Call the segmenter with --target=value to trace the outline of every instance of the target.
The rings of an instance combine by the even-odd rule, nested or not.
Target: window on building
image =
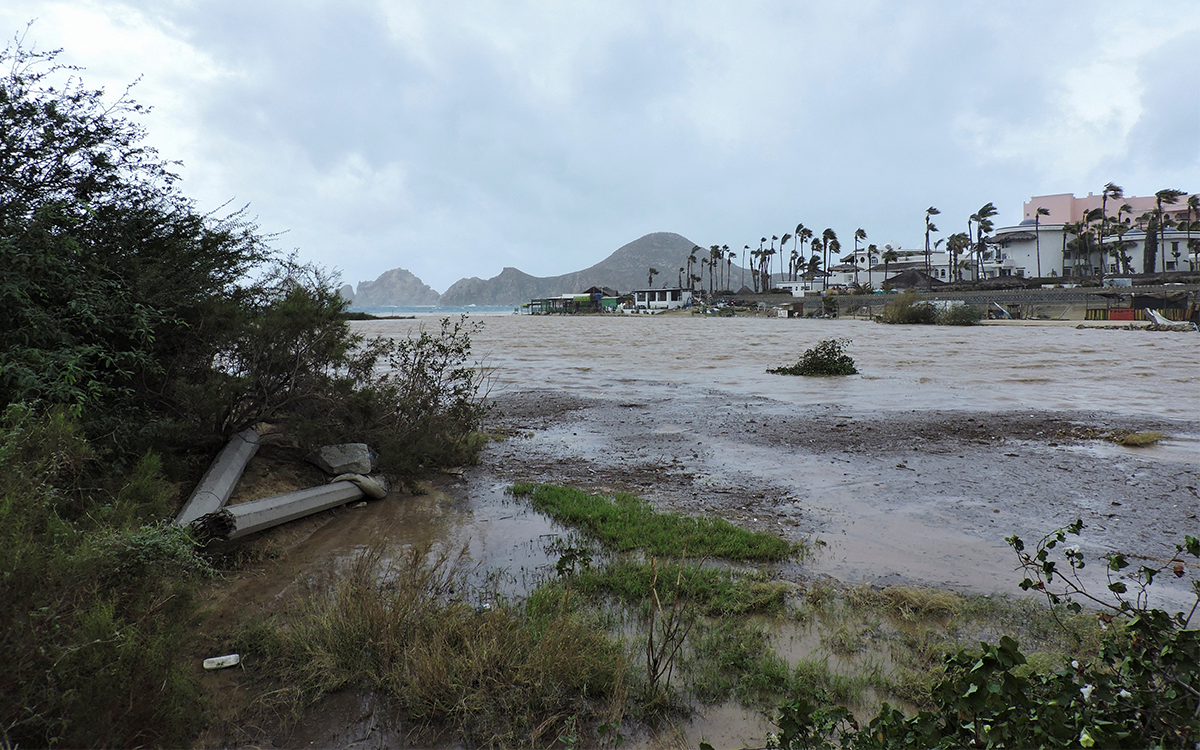
[[[1164,271],[1173,271],[1177,270],[1177,263],[1174,261],[1166,261],[1164,264]]]
[[[1063,277],[1067,277],[1071,276],[1071,271],[1072,269],[1068,267],[1064,267],[1062,271],[1062,275]]]

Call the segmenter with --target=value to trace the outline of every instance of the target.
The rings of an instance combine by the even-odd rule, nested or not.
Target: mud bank
[[[1199,534],[1200,422],[1076,412],[855,411],[844,406],[807,406],[664,385],[638,402],[576,397],[545,391],[510,392],[498,398],[499,424],[511,437],[488,448],[480,474],[509,481],[520,479],[635,492],[664,509],[721,516],[744,527],[776,531],[790,540],[819,539],[826,545],[813,561],[780,569],[779,576],[796,580],[826,574],[847,582],[926,584],[968,592],[1018,591],[1014,556],[1003,540],[1013,533],[1030,540],[1080,517],[1087,526],[1081,548],[1096,557],[1114,549],[1156,556],[1187,534]],[[1084,436],[1111,430],[1158,430],[1172,437],[1152,448],[1127,448]]]

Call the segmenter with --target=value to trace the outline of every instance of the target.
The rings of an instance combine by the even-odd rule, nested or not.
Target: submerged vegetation
[[[510,489],[514,496],[527,499],[534,508],[565,524],[580,528],[610,549],[621,551],[640,549],[651,555],[674,557],[688,555],[695,557],[708,556],[732,560],[776,561],[801,553],[803,546],[790,544],[774,535],[741,529],[720,518],[683,516],[678,514],[657,512],[642,499],[621,492],[609,497],[561,486],[518,483]]]
[[[830,339],[819,342],[816,347],[806,350],[796,364],[767,370],[768,373],[801,376],[833,376],[852,375],[858,372],[852,358],[843,350],[852,342],[848,340]]]

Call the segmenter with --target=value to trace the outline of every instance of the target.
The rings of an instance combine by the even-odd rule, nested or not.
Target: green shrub
[[[951,325],[968,326],[978,324],[984,317],[983,311],[970,305],[964,304],[952,304],[940,313],[938,317],[938,323],[942,325]]]
[[[879,317],[880,322],[892,324],[936,324],[938,317],[938,311],[932,302],[922,301],[917,293],[910,290],[901,293],[884,307]]]
[[[803,376],[838,376],[856,374],[857,370],[853,360],[849,355],[844,353],[844,347],[849,344],[849,340],[830,339],[819,342],[816,347],[806,350],[796,365],[768,369],[767,373]]]
[[[161,523],[143,524],[174,491],[159,472],[157,458],[150,454],[134,467],[124,485],[109,477],[98,477],[115,483],[113,492],[97,486],[95,459],[78,426],[62,409],[40,416],[17,404],[7,409],[0,433],[0,596],[5,605],[0,620],[5,666],[0,672],[0,722],[14,746],[186,745],[203,720],[198,684],[183,651],[194,610],[190,599],[197,584],[210,572],[185,530]]]

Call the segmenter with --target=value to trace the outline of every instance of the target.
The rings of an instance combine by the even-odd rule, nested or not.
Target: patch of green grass
[[[692,654],[685,664],[691,691],[698,699],[708,702],[716,702],[733,695],[746,705],[764,705],[784,694],[790,678],[790,671],[786,661],[777,655],[772,648],[770,635],[760,627],[738,620],[727,619],[700,627],[692,637]]]
[[[769,581],[760,571],[736,572],[728,569],[685,564],[681,567],[668,567],[665,573],[660,572],[660,587],[664,574],[673,580],[680,572],[678,593],[680,597],[696,605],[701,613],[708,616],[737,616],[749,614],[777,614],[783,611],[786,598],[791,586],[785,582]],[[652,595],[653,570],[649,562],[620,560],[599,568],[588,568],[573,577],[573,590],[588,596],[610,594],[628,605],[647,601]]]
[[[280,615],[245,627],[238,648],[251,659],[260,659],[257,674],[272,676],[262,685],[263,709],[285,712],[311,703],[323,695],[346,688],[377,690],[389,695],[407,720],[418,726],[452,727],[472,746],[550,745],[573,716],[580,722],[607,718],[622,699],[627,660],[621,643],[586,619],[562,612],[552,599],[535,608],[500,603],[484,609],[463,598],[463,581],[454,561],[445,555],[431,559],[426,550],[414,550],[403,559],[385,564],[381,548],[371,549],[360,555],[346,572],[296,598]]]
[[[714,558],[766,562],[783,560],[802,553],[803,545],[790,543],[773,535],[741,529],[720,518],[683,516],[678,514],[657,512],[645,501],[632,495],[619,493],[610,497],[561,486],[517,483],[510,490],[514,496],[526,498],[534,508],[560,522],[580,529],[596,539],[607,548],[618,551],[644,550],[649,555],[672,557]]]

